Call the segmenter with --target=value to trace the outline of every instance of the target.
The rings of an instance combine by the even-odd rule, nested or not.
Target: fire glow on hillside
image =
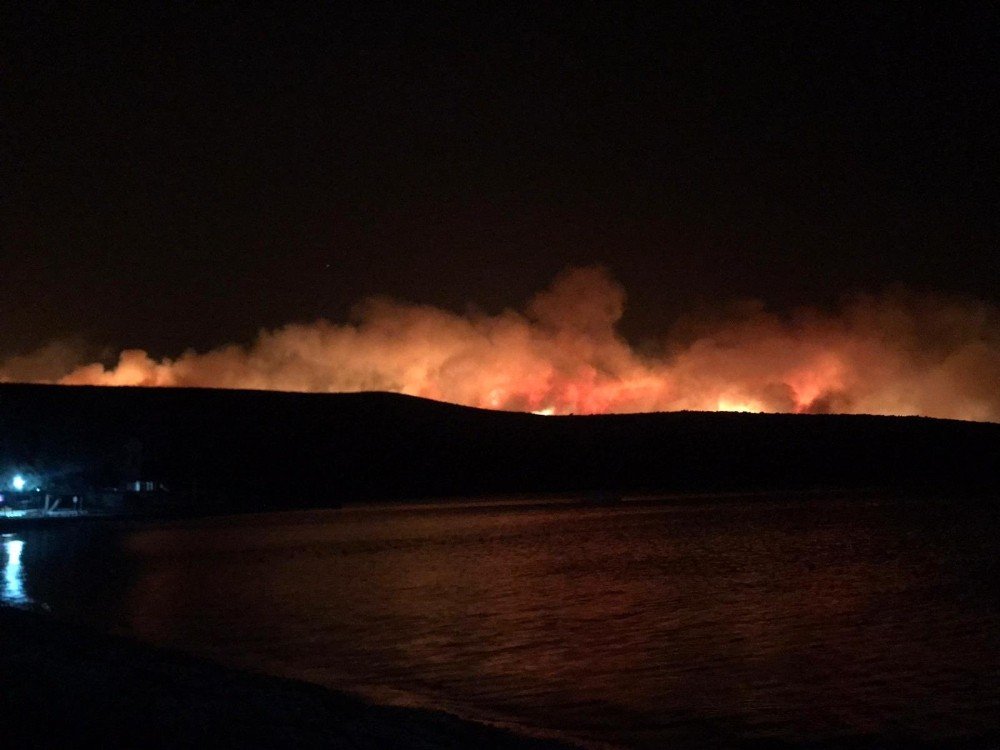
[[[0,381],[133,386],[190,386],[320,392],[392,391],[472,406],[553,414],[696,410],[863,413],[1000,421],[1000,312],[983,302],[920,298],[904,293],[856,297],[835,315],[803,310],[790,317],[778,317],[751,303],[735,306],[714,321],[682,321],[653,348],[637,351],[616,331],[626,303],[623,289],[600,268],[568,270],[521,312],[463,316],[436,308],[374,299],[356,309],[356,323],[342,324],[320,321],[262,331],[251,345],[229,344],[204,353],[189,351],[174,359],[157,360],[140,350],[122,351],[113,366],[82,362],[69,345],[56,343],[0,363]]]

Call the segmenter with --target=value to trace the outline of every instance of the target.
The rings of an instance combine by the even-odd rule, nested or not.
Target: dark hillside
[[[356,500],[546,492],[662,492],[876,487],[903,490],[994,491],[1000,462],[1000,425],[913,418],[854,416],[703,413],[551,417],[477,410],[392,394],[301,394],[243,391],[2,385],[0,389],[0,478],[22,464],[50,477],[72,476],[103,487],[137,479],[156,479],[180,496],[244,507],[322,505]]]

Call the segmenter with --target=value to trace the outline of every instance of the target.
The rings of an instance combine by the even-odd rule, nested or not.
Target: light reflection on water
[[[837,502],[690,506],[365,509],[202,521],[105,533],[46,531],[32,538],[26,592],[56,610],[189,650],[383,697],[451,708],[476,717],[505,718],[582,737],[638,747],[732,746],[734,739],[827,740],[859,735],[926,740],[980,733],[1000,726],[1000,609],[997,592],[996,513],[949,507]]]
[[[26,606],[32,603],[32,599],[25,594],[24,581],[24,575],[21,560],[24,545],[24,541],[13,536],[4,534],[2,545],[5,560],[3,570],[3,587],[0,602],[15,606]]]

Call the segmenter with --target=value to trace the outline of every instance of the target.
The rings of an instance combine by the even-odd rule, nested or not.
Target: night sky
[[[518,307],[566,266],[602,263],[630,294],[623,330],[633,341],[662,332],[681,313],[735,297],[758,297],[779,311],[803,304],[829,306],[853,290],[881,290],[892,283],[1000,302],[998,80],[1000,14],[995,6],[846,5],[792,12],[758,3],[697,2],[666,12],[654,5],[505,3],[503,9],[336,2],[249,13],[238,4],[130,4],[121,15],[97,5],[14,3],[4,11],[0,355],[28,351],[51,339],[75,336],[113,348],[140,346],[158,355],[251,339],[257,329],[321,317],[344,321],[353,303],[374,293],[453,309]]]

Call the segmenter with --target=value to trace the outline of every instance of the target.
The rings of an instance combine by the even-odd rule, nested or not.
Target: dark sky
[[[247,12],[238,4],[132,4],[120,15],[103,7],[39,2],[10,4],[2,20],[4,113],[0,285],[0,354],[28,350],[51,338],[76,334],[109,346],[141,346],[162,354],[249,338],[260,327],[319,317],[344,319],[351,304],[373,293],[460,309],[473,302],[489,311],[520,305],[567,265],[604,263],[631,295],[625,329],[634,339],[665,330],[679,312],[731,297],[760,296],[778,309],[800,304],[829,305],[853,289],[878,290],[893,282],[998,301],[1000,218],[998,107],[999,14],[994,3],[955,12],[948,4],[829,4],[827,11],[789,13],[764,3],[697,2],[665,12],[655,4],[535,3],[485,11],[476,4],[290,3],[276,11]]]

